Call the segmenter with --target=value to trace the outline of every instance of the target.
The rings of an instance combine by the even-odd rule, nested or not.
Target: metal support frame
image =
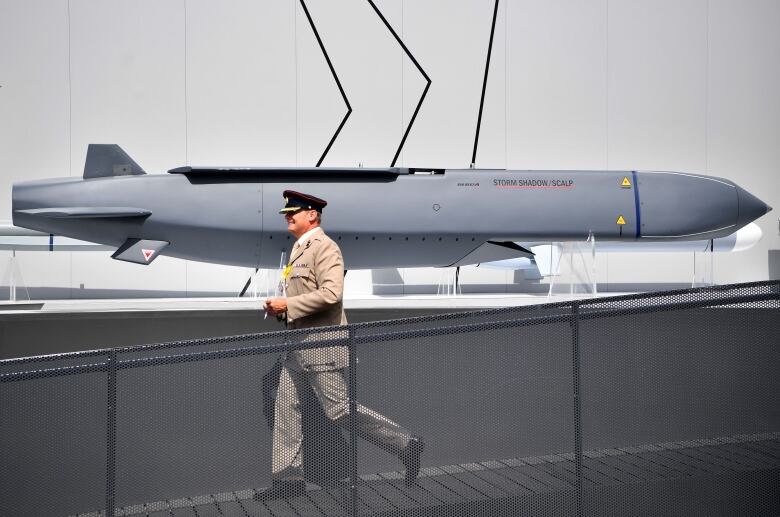
[[[116,505],[116,436],[117,388],[117,348],[109,350],[109,355],[107,361],[107,436],[106,491],[106,517],[114,517]]]
[[[22,297],[25,301],[30,299],[29,293],[21,273],[21,270],[19,266],[19,261],[15,248],[12,252],[11,256],[6,263],[5,271],[0,279],[2,282],[1,286],[7,282],[8,288],[8,298],[9,302],[14,303],[18,301],[18,296],[17,296],[19,289],[23,290],[23,295]]]
[[[572,334],[572,361],[573,383],[573,400],[575,443],[576,490],[577,508],[577,517],[582,517],[583,513],[583,459],[582,415],[581,384],[580,373],[581,365],[579,331],[579,302],[573,302],[571,309],[571,318],[570,322]]]
[[[349,396],[349,408],[350,452],[349,462],[350,466],[350,516],[357,517],[358,514],[357,507],[358,496],[357,491],[358,475],[357,468],[357,435],[355,431],[357,426],[357,391],[356,387],[357,379],[356,373],[357,367],[357,361],[353,334],[350,328],[348,342],[349,368],[349,384],[348,388]]]

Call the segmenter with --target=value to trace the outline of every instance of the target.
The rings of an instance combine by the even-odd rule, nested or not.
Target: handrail
[[[501,329],[568,322],[575,318],[579,321],[634,314],[640,314],[735,305],[780,299],[780,291],[757,294],[629,307],[587,309],[588,305],[610,303],[627,299],[636,299],[636,295],[572,302],[557,307],[568,309],[559,313],[484,322],[401,330],[360,335],[356,333],[357,329],[374,327],[361,324],[317,328],[315,334],[342,333],[343,337],[310,340],[290,341],[296,337],[307,337],[311,339],[312,329],[305,329],[234,336],[129,347],[43,356],[42,360],[60,359],[60,360],[109,354],[114,350],[117,355],[164,349],[165,345],[180,346],[196,346],[221,342],[260,340],[266,341],[277,337],[282,338],[282,343],[264,344],[216,350],[117,360],[116,369],[123,369],[219,359],[337,346],[347,346],[349,339],[356,346],[412,339],[426,336],[431,337],[479,332],[488,329]],[[107,362],[0,374],[0,382],[8,382],[77,374],[104,370]],[[12,360],[0,361],[0,365],[26,363],[33,362],[31,357],[17,362]],[[477,311],[466,315],[475,316],[486,315],[484,311]],[[764,284],[780,286],[780,282],[769,282]],[[409,323],[417,323],[416,318],[408,318]],[[678,291],[670,292],[674,294],[682,294]]]

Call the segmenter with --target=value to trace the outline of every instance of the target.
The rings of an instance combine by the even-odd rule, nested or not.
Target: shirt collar
[[[299,246],[303,246],[306,241],[311,237],[318,231],[322,228],[318,226],[316,227],[311,229],[304,233],[296,242],[294,246],[294,248]]]

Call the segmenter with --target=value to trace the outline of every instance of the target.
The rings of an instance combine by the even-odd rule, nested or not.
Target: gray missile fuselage
[[[487,261],[476,250],[490,242],[547,242],[585,240],[591,233],[600,241],[694,240],[711,239],[727,236],[770,210],[764,203],[730,181],[706,176],[671,172],[387,169],[226,169],[182,167],[167,174],[115,175],[15,183],[13,190],[13,222],[17,226],[120,248],[129,238],[168,242],[162,254],[191,260],[260,268],[278,267],[281,253],[288,251],[294,239],[286,230],[285,218],[277,212],[283,205],[282,191],[289,189],[307,193],[329,201],[323,215],[323,228],[341,247],[347,269],[440,266]],[[499,252],[493,259],[509,258]]]

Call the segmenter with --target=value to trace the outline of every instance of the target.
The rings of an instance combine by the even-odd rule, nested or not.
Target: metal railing
[[[583,462],[584,439],[583,432],[583,380],[581,323],[588,321],[714,308],[763,308],[780,313],[780,281],[771,281],[557,303],[534,306],[504,308],[329,327],[175,342],[0,361],[0,391],[5,386],[22,383],[34,390],[39,380],[61,378],[74,378],[93,373],[105,374],[105,422],[94,425],[105,426],[105,508],[78,508],[77,511],[100,511],[102,515],[113,517],[118,509],[130,502],[117,500],[117,454],[119,437],[117,412],[121,403],[118,398],[119,374],[124,371],[227,359],[248,358],[298,350],[344,345],[349,351],[349,429],[354,429],[359,397],[358,375],[362,367],[358,360],[358,351],[405,342],[420,342],[447,336],[463,339],[465,351],[483,333],[503,330],[567,324],[570,328],[571,404],[576,475],[575,497],[577,514],[582,516],[584,507]],[[41,515],[74,512],[73,508],[59,508],[56,501],[43,502],[25,496],[15,501],[7,498],[13,490],[14,473],[8,472],[1,479],[0,494],[6,496],[6,511]],[[358,488],[360,484],[357,434],[350,431],[349,445],[350,501],[345,510],[351,515],[358,515]],[[25,431],[23,424],[16,428],[10,425],[2,429],[5,440]],[[16,411],[0,405],[0,414],[12,415]],[[53,422],[51,432],[57,434],[57,422]],[[420,345],[418,353],[425,354],[425,345]],[[8,398],[0,398],[0,404],[8,404]],[[15,457],[18,463],[26,458]]]

